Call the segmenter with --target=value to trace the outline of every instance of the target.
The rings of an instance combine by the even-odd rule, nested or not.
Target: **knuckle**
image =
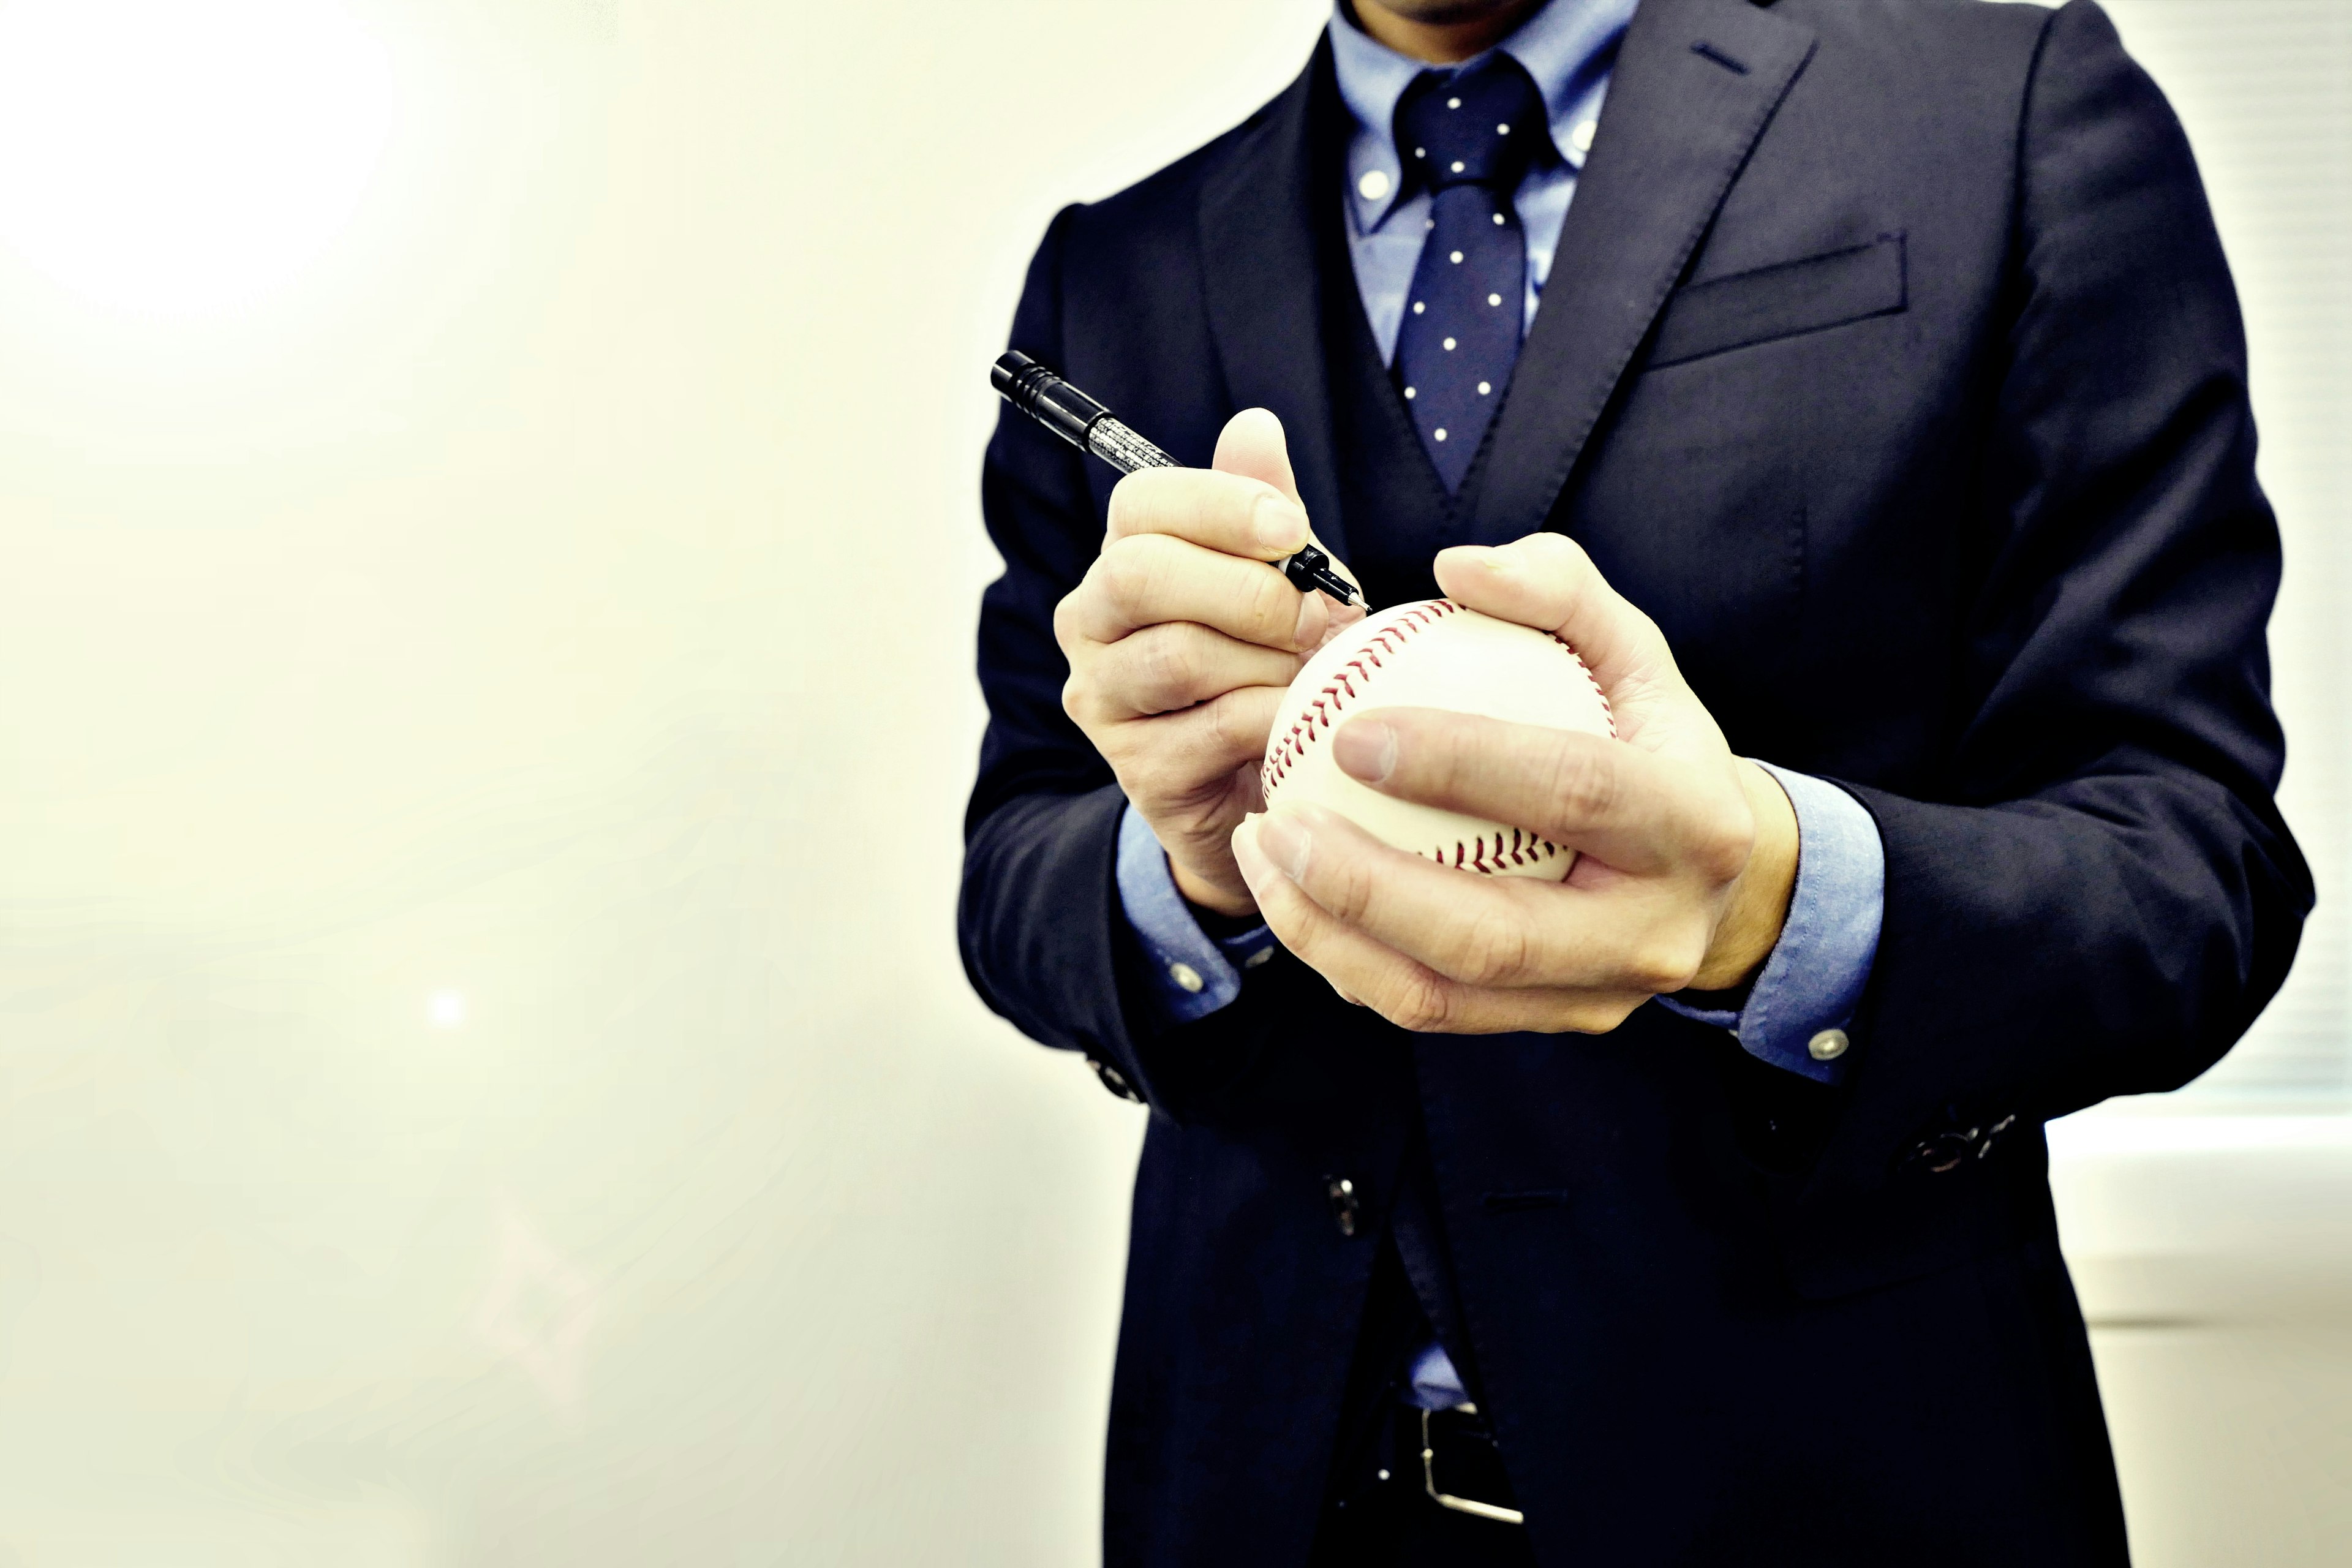
[[[1229,751],[1239,742],[1242,721],[1236,703],[1221,698],[1207,705],[1204,713],[1206,737],[1210,744],[1220,751]]]
[[[1245,748],[1250,737],[1246,735],[1246,718],[1241,705],[1229,699],[1218,699],[1215,703],[1209,703],[1209,741],[1219,752],[1235,752]]]
[[[1547,531],[1527,536],[1517,542],[1517,547],[1538,561],[1555,570],[1574,569],[1590,563],[1585,552],[1575,541],[1561,533]]]
[[[1185,817],[1195,806],[1193,782],[1174,773],[1166,764],[1166,758],[1147,748],[1131,748],[1112,766],[1122,789],[1155,830],[1167,826],[1170,836],[1160,840],[1165,847],[1180,848],[1192,837],[1182,827]]]
[[[1318,882],[1317,901],[1339,920],[1352,925],[1360,925],[1374,915],[1377,900],[1374,879],[1367,868],[1349,858],[1324,873],[1328,880]]]
[[[1594,1036],[1609,1034],[1621,1026],[1647,997],[1604,995],[1580,1002],[1570,1010],[1564,1025],[1570,1032]]]
[[[1106,511],[1107,537],[1113,542],[1139,540],[1167,532],[1181,518],[1197,470],[1171,468],[1144,468],[1128,474],[1114,485]]]
[[[1546,795],[1561,819],[1571,824],[1589,823],[1606,816],[1617,802],[1616,772],[1604,762],[1598,748],[1571,744],[1564,735],[1553,741],[1542,766]]]
[[[1264,735],[1255,731],[1251,712],[1244,703],[1234,699],[1235,694],[1226,694],[1211,705],[1208,713],[1207,733],[1211,743],[1220,756],[1241,755],[1264,747]]]
[[[1456,716],[1440,714],[1433,724],[1416,713],[1392,711],[1381,716],[1401,738],[1385,787],[1429,804],[1468,808],[1486,759],[1477,745],[1461,743]]]
[[[1140,695],[1150,700],[1149,706],[1159,708],[1180,706],[1189,701],[1200,672],[1195,651],[1171,628],[1160,628],[1160,635],[1150,636],[1141,648],[1137,678]]]
[[[1094,571],[1100,575],[1102,592],[1117,608],[1131,614],[1148,603],[1160,575],[1150,552],[1125,541],[1100,555]]]
[[[1597,574],[1586,552],[1573,541],[1559,533],[1547,531],[1526,537],[1506,547],[1518,555],[1523,568],[1534,580],[1554,590],[1574,596],[1584,591]]]
[[[1298,623],[1300,594],[1285,581],[1277,572],[1251,572],[1251,592],[1247,613],[1255,642],[1286,648],[1292,646]]]
[[[1148,487],[1139,481],[1143,476],[1139,473],[1131,473],[1121,478],[1112,489],[1106,510],[1106,521],[1108,532],[1115,538],[1133,532],[1144,509],[1143,496]]]
[[[1699,837],[1697,860],[1703,871],[1717,882],[1727,882],[1738,877],[1746,868],[1755,849],[1756,826],[1752,815],[1744,811],[1725,809],[1714,813]]]
[[[1465,928],[1457,978],[1480,986],[1501,986],[1524,982],[1534,966],[1536,954],[1532,933],[1522,916],[1513,908],[1489,908],[1475,912]]]
[[[1390,1022],[1416,1033],[1444,1032],[1453,1012],[1450,990],[1437,975],[1417,969],[1403,978],[1395,993],[1378,1009]]]
[[[1627,979],[1641,991],[1650,995],[1671,994],[1687,987],[1705,960],[1706,945],[1694,932],[1654,935],[1635,947],[1627,966]]]

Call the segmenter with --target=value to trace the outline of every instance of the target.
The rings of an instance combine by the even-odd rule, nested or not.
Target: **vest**
[[[1318,95],[1327,112],[1318,127],[1314,190],[1320,194],[1317,251],[1324,355],[1349,565],[1357,574],[1374,610],[1439,595],[1431,564],[1438,551],[1464,541],[1501,416],[1499,406],[1460,491],[1449,496],[1427,455],[1367,321],[1347,244],[1341,204],[1347,117],[1333,93]],[[1443,1236],[1433,1175],[1419,1124],[1418,1091],[1408,1072],[1395,1090],[1415,1129],[1388,1215],[1383,1245],[1401,1267],[1376,1268],[1349,1401],[1356,1413],[1381,1403],[1391,1380],[1402,1383],[1406,1364],[1435,1332],[1475,1399],[1478,1383]]]

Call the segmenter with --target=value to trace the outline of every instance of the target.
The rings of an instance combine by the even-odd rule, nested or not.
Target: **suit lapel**
[[[1742,0],[1645,0],[1631,24],[1613,72],[1600,132],[1570,208],[1532,332],[1521,354],[1496,431],[1469,534],[1477,542],[1501,542],[1541,529],[1622,376],[1759,136],[1813,49],[1813,31]]]
[[[1344,560],[1347,543],[1340,512],[1324,344],[1314,216],[1320,202],[1337,206],[1340,191],[1315,189],[1317,100],[1330,80],[1328,38],[1319,42],[1307,70],[1245,130],[1225,163],[1204,182],[1199,214],[1207,313],[1225,383],[1236,407],[1265,406],[1282,418],[1298,488],[1319,539]]]

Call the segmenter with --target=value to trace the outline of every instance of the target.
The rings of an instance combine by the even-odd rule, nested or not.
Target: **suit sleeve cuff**
[[[1122,812],[1117,854],[1116,879],[1123,913],[1143,950],[1151,984],[1150,1011],[1162,1027],[1191,1022],[1230,1005],[1240,994],[1243,972],[1270,960],[1276,942],[1263,923],[1235,936],[1214,940],[1202,931],[1177,887],[1162,847],[1130,803]]]
[[[1867,984],[1875,955],[1884,912],[1885,850],[1874,820],[1860,802],[1832,783],[1759,762],[1789,795],[1800,826],[1799,867],[1783,931],[1738,1011],[1709,1010],[1660,997],[1661,1005],[1689,1018],[1732,1030],[1743,1048],[1761,1060],[1828,1084],[1843,1075],[1849,1043],[1844,1034]]]

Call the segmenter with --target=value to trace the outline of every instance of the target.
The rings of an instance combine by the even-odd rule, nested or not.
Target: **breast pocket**
[[[1646,367],[1654,370],[1741,348],[1825,330],[1873,317],[1899,312],[1906,309],[1906,238],[1899,231],[1866,244],[1685,286],[1670,299],[1661,317]]]

